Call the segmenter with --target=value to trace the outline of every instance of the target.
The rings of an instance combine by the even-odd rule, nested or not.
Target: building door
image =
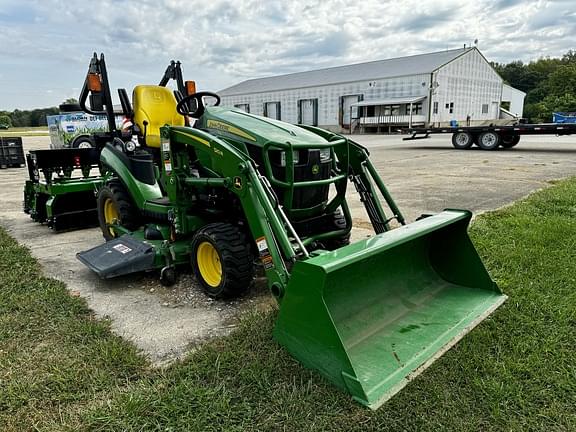
[[[352,104],[359,102],[363,99],[363,95],[348,95],[340,97],[340,112],[339,116],[340,120],[340,125],[345,128],[349,128],[352,120],[358,118],[358,107],[352,107]]]
[[[304,99],[298,101],[299,114],[298,119],[298,123],[306,125],[318,126],[318,99]]]
[[[278,120],[281,120],[281,115],[280,102],[268,102],[264,104],[264,116],[270,118]]]

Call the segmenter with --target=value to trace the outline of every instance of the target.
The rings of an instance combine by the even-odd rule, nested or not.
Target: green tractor
[[[306,366],[314,369],[361,404],[376,409],[491,313],[506,299],[488,274],[466,232],[472,213],[460,210],[448,210],[407,224],[369,159],[368,150],[345,137],[313,127],[294,125],[219,106],[219,98],[215,93],[199,92],[183,96],[160,86],[136,86],[130,110],[139,144],[113,136],[99,154],[104,183],[98,193],[98,215],[106,243],[78,254],[78,258],[103,279],[139,271],[159,271],[162,282],[173,283],[179,265],[189,265],[208,296],[216,298],[238,295],[251,284],[257,266],[264,270],[270,291],[280,306],[274,333],[276,340]],[[375,236],[349,245],[352,221],[346,195],[349,182],[357,189],[374,229]],[[100,86],[96,85],[86,91],[98,100]],[[379,196],[391,211],[388,218]],[[400,227],[392,229],[393,219]]]

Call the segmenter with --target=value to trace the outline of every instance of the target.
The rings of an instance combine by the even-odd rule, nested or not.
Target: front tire
[[[100,227],[106,242],[116,237],[116,232],[109,226],[113,223],[117,223],[129,230],[136,230],[139,226],[139,218],[138,211],[124,185],[119,180],[111,180],[99,190],[97,199],[98,217]]]
[[[254,276],[253,256],[252,251],[244,233],[236,226],[226,223],[213,223],[206,226],[197,232],[192,242],[191,264],[195,275],[207,295],[212,298],[225,298],[237,296],[246,290],[252,281]]]
[[[330,251],[335,250],[350,244],[350,239],[351,235],[349,231],[348,233],[343,236],[326,240],[322,242],[325,249]],[[346,229],[347,226],[346,219],[343,213],[338,209],[334,214],[333,225],[334,229],[339,230]]]

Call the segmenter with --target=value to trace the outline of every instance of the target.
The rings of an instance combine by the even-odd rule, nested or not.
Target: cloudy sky
[[[130,89],[137,84],[157,83],[171,58],[182,61],[185,79],[196,79],[199,90],[218,90],[246,79],[312,69],[462,47],[478,39],[478,46],[488,59],[500,62],[536,59],[543,56],[560,56],[570,49],[576,49],[576,0],[477,0],[473,2],[441,0],[405,0],[401,1],[367,0],[356,2],[333,0],[316,1],[194,0],[0,0],[0,110],[24,109],[57,105],[68,97],[77,97],[85,76],[90,57],[94,51],[105,53],[112,86]]]

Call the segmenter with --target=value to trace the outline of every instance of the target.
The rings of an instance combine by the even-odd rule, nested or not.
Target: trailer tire
[[[467,132],[457,132],[452,135],[452,145],[457,149],[468,149],[474,144],[474,139],[471,133]]]
[[[95,146],[94,142],[92,138],[87,136],[80,136],[82,137],[78,137],[73,141],[72,146],[74,148],[94,148]]]
[[[500,144],[501,139],[499,134],[493,131],[486,131],[481,133],[478,137],[478,146],[484,150],[493,150],[497,148]]]
[[[120,225],[129,230],[135,230],[140,226],[139,219],[139,213],[124,185],[118,180],[111,180],[99,190],[97,198],[98,219],[101,230],[106,241],[115,238],[115,234],[108,226],[113,219],[117,219]]]
[[[254,278],[254,257],[251,246],[242,230],[237,226],[227,223],[214,223],[205,226],[197,232],[192,241],[191,265],[195,276],[207,295],[216,299],[238,296],[248,288]]]
[[[511,148],[515,146],[519,143],[520,139],[520,135],[507,135],[501,137],[501,145],[502,147],[507,149]]]

